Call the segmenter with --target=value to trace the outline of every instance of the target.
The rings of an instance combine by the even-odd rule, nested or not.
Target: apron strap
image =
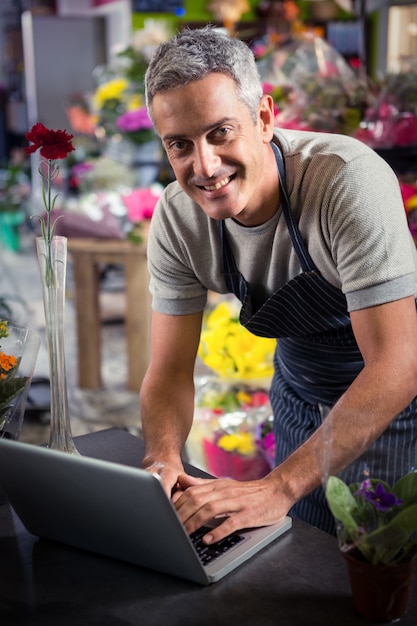
[[[295,221],[290,208],[290,204],[286,184],[285,165],[281,150],[277,145],[271,142],[271,146],[274,152],[276,161],[283,199],[282,203],[284,216],[288,227],[293,246],[304,272],[318,271],[302,239],[298,226]]]
[[[222,252],[222,270],[226,285],[229,292],[234,294],[242,303],[246,301],[247,295],[247,285],[238,269],[228,241],[223,219],[218,222]]]
[[[311,272],[318,271],[304,243],[297,225],[291,212],[288,194],[286,186],[285,165],[281,151],[277,145],[271,142],[271,146],[274,152],[282,194],[282,201],[283,211],[293,246],[301,265],[303,272]],[[228,289],[234,293],[237,297],[243,296],[242,289],[243,289],[240,278],[241,276],[236,264],[228,241],[224,223],[224,220],[219,220],[218,224],[219,228],[221,244],[223,252],[222,257],[222,268]]]

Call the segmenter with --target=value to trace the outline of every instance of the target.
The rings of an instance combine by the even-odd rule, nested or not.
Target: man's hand
[[[285,516],[293,503],[278,493],[276,481],[270,475],[259,480],[243,482],[227,479],[207,479],[195,478],[182,473],[178,478],[179,489],[174,493],[173,498],[178,513],[188,533],[190,534],[213,518],[225,517],[224,521],[203,538],[206,543],[216,542],[237,530],[249,527],[255,527],[273,524]]]
[[[172,494],[180,489],[178,481],[179,475],[183,473],[184,469],[181,463],[167,463],[156,461],[144,465],[145,470],[160,476],[163,487],[170,499]]]

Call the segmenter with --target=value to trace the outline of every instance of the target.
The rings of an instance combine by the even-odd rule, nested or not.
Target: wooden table
[[[102,388],[101,363],[100,280],[100,273],[104,265],[124,265],[126,292],[126,315],[125,319],[128,372],[127,389],[135,391],[139,389],[149,361],[150,345],[151,300],[148,287],[149,279],[146,256],[146,244],[134,244],[126,240],[83,238],[68,238],[68,251],[73,259],[78,351],[78,375],[80,388],[97,389]]]

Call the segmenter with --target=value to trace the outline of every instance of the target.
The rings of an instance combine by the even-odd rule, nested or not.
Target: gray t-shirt
[[[275,139],[282,149],[286,170],[286,183],[292,213],[315,265],[326,280],[344,292],[350,312],[417,294],[417,254],[408,226],[397,178],[385,161],[364,144],[348,136],[288,130],[276,130]],[[148,244],[148,260],[154,309],[161,313],[177,315],[193,313],[203,310],[207,301],[207,292],[228,293],[222,274],[222,254],[217,220],[210,219],[184,192],[176,181],[166,188],[152,218]],[[285,219],[281,207],[267,223],[254,227],[244,227],[231,219],[224,221],[238,268],[249,284],[251,292],[259,304],[289,280],[301,272],[301,266],[292,245]]]

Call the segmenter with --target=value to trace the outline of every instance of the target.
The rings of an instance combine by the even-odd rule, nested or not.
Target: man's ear
[[[264,94],[261,99],[258,112],[260,128],[262,136],[262,138],[265,143],[269,143],[272,139],[273,135],[275,119],[274,104],[272,97],[268,94]]]

